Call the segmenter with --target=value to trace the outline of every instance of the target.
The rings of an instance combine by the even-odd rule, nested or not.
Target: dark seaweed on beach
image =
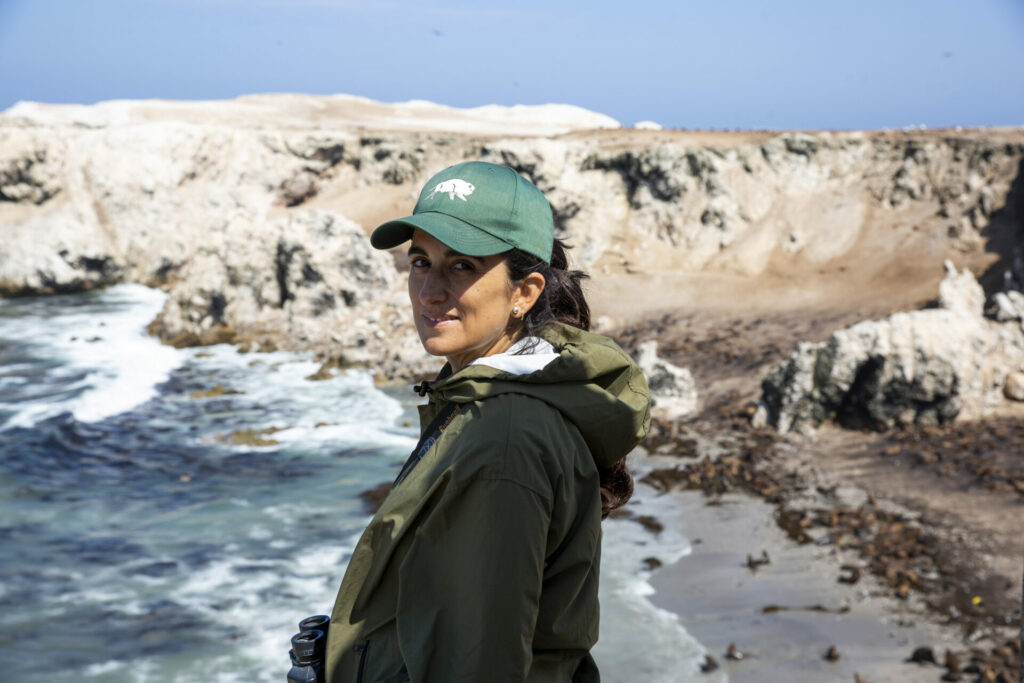
[[[664,455],[679,454],[680,464],[651,471],[641,480],[659,491],[699,490],[712,500],[728,492],[747,492],[776,505],[775,521],[797,543],[816,543],[855,553],[861,563],[842,565],[836,581],[851,584],[858,582],[863,572],[871,573],[898,600],[917,594],[932,611],[964,629],[966,639],[973,642],[1020,625],[1019,606],[1008,602],[1006,580],[990,571],[931,520],[907,514],[869,496],[856,508],[831,500],[836,486],[817,489],[822,506],[810,506],[805,502],[809,486],[776,452],[781,436],[749,426],[750,406],[725,401],[704,410],[703,418],[684,425],[655,423],[645,446]],[[1024,465],[1009,456],[1008,442],[1024,443],[1024,425],[1009,422],[989,431],[988,425],[914,429],[895,433],[880,455],[890,458],[897,454],[918,464],[942,466],[992,490],[1020,492],[1024,485]],[[971,673],[976,681],[1017,681],[1020,668],[1020,645],[1014,640],[994,646],[975,646],[951,657],[971,662],[960,672],[946,667],[945,680],[970,680],[953,677]],[[702,452],[693,445],[713,436],[714,452]]]

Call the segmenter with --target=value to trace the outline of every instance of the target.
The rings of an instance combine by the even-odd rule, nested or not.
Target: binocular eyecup
[[[330,620],[328,615],[314,615],[299,622],[300,631],[291,638],[292,648],[289,653],[292,665],[287,678],[288,683],[324,683],[325,675],[325,660],[327,636]]]

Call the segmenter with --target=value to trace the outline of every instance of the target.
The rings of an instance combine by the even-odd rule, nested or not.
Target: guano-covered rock
[[[756,423],[772,425],[782,432],[809,432],[829,420],[850,428],[888,429],[900,425],[945,423],[959,417],[979,417],[989,413],[1002,402],[1007,378],[1024,365],[1024,334],[1018,324],[1003,324],[981,316],[984,297],[981,288],[968,271],[958,272],[947,262],[947,274],[940,287],[940,308],[895,314],[884,320],[863,322],[836,332],[825,343],[802,343],[786,361],[771,370],[762,382],[762,396],[754,419]]]

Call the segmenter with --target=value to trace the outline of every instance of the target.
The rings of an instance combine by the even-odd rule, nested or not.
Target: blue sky
[[[451,105],[570,103],[605,113],[627,124],[647,119],[678,128],[859,129],[923,125],[931,126],[1024,125],[1024,0],[862,0],[858,2],[709,0],[705,1],[544,1],[381,0],[0,0],[0,110],[19,100],[86,103],[118,98],[218,99],[259,92],[349,93],[386,101],[425,99]]]

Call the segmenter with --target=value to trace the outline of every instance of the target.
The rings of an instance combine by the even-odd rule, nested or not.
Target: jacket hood
[[[433,401],[462,403],[480,400],[506,393],[516,393],[540,399],[558,410],[579,429],[598,467],[606,469],[625,456],[646,434],[650,425],[650,394],[644,375],[630,357],[609,338],[557,323],[541,333],[540,337],[551,344],[558,357],[552,357],[539,369],[531,372],[517,373],[480,363],[472,364],[453,374],[447,364],[434,382],[425,382],[423,386]]]

